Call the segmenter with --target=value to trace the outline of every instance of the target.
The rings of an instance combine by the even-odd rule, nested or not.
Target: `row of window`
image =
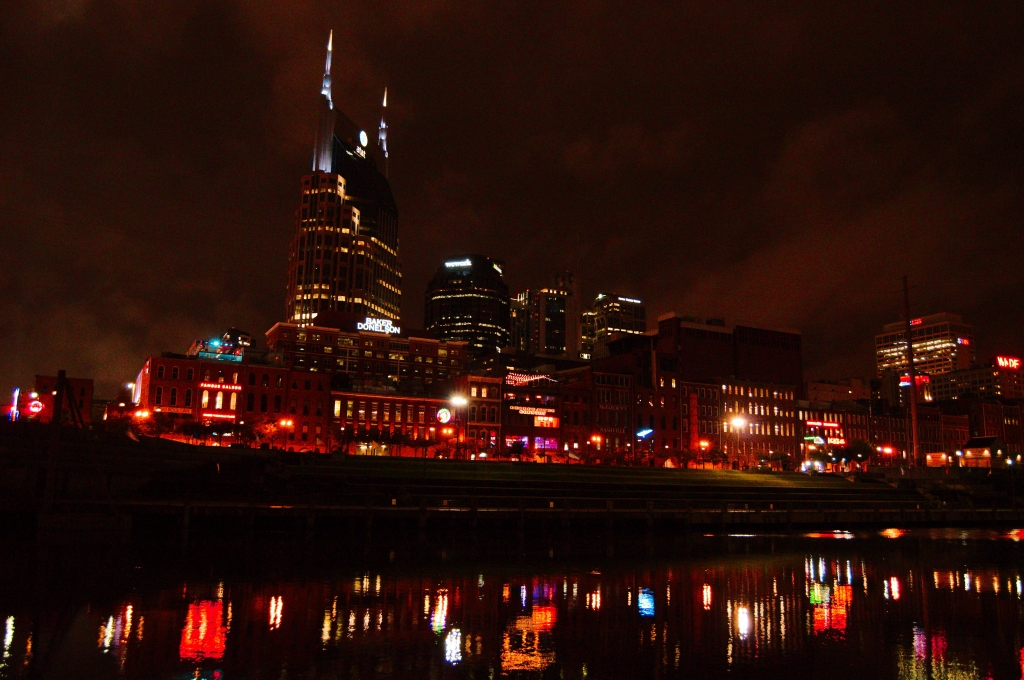
[[[230,392],[225,403],[225,392],[218,390],[213,399],[214,409],[223,410],[226,404],[228,410],[234,411],[237,407],[238,392]],[[168,391],[167,407],[178,407],[178,388],[172,386]],[[164,406],[164,386],[156,386],[154,393],[154,405],[159,406]],[[202,390],[200,408],[209,408],[211,403],[210,390]],[[192,407],[192,389],[185,389],[183,395],[183,400],[181,407]],[[253,395],[250,393],[250,403]]]

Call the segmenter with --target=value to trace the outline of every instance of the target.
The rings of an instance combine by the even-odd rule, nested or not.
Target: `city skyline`
[[[229,4],[188,12],[172,23],[155,7],[133,21],[122,7],[80,3],[63,13],[23,10],[13,17],[8,63],[25,67],[7,79],[22,110],[10,112],[11,145],[0,165],[9,181],[1,197],[12,235],[5,263],[2,339],[11,355],[0,371],[0,384],[8,387],[61,366],[109,385],[133,374],[141,357],[238,324],[257,334],[279,319],[298,178],[308,171],[325,37],[334,27],[334,101],[370,134],[380,114],[381,95],[388,86],[390,174],[403,219],[403,324],[420,320],[426,280],[446,257],[476,251],[505,261],[512,292],[548,285],[559,270],[575,270],[586,302],[600,291],[640,297],[654,318],[665,312],[723,317],[803,331],[807,380],[872,374],[873,336],[900,316],[899,274],[911,275],[915,315],[954,311],[977,329],[979,359],[995,354],[1021,355],[1022,284],[1014,266],[1021,250],[1018,189],[1022,181],[1011,150],[1020,146],[1018,66],[1012,59],[1021,18],[1013,12],[969,22],[935,11],[910,27],[910,14],[872,17],[907,39],[901,47],[826,45],[806,25],[836,20],[827,10],[783,10],[761,17],[719,15],[695,8],[686,28],[670,16],[661,30],[651,18],[553,15],[521,34],[523,46],[577,17],[585,25],[564,32],[565,43],[622,32],[648,38],[646,48],[546,47],[547,67],[520,50],[488,50],[457,30],[474,21],[483,37],[502,34],[523,15],[422,9],[381,17],[370,10],[312,16],[266,9],[249,15]],[[674,47],[668,33],[703,34],[700,55]],[[76,54],[76,64],[38,57],[57,43]],[[604,63],[611,97],[581,67]],[[943,38],[950,29],[965,30],[972,48],[958,48]],[[101,40],[112,25],[125,29],[122,43]],[[285,21],[287,39],[273,37],[274,21]],[[780,23],[792,31],[780,38],[767,32]],[[816,57],[802,71],[793,64],[807,54]],[[62,86],[45,89],[49,68]],[[743,32],[754,38],[747,48],[734,43]],[[649,56],[648,71],[629,70]],[[846,17],[858,31],[871,24]]]

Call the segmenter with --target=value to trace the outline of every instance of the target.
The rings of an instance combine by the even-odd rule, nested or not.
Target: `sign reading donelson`
[[[400,334],[400,327],[394,325],[390,319],[382,319],[367,317],[364,322],[359,322],[356,324],[357,330],[374,332],[388,334]]]

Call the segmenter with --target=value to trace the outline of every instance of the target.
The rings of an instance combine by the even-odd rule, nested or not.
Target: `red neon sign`
[[[998,366],[1002,368],[1009,368],[1015,370],[1019,370],[1021,366],[1021,360],[1017,358],[999,356],[996,359]]]
[[[915,318],[910,321],[910,325],[913,326],[920,325],[924,322],[922,318]]]
[[[234,419],[236,416],[232,413],[215,413],[205,412],[200,415],[205,418],[231,419]]]
[[[823,421],[814,421],[808,420],[805,424],[809,427],[837,428],[841,427],[840,423],[835,422]]]

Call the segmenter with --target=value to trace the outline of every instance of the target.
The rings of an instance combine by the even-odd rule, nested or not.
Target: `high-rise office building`
[[[399,318],[401,290],[397,209],[387,178],[380,171],[370,149],[367,134],[334,106],[331,93],[332,36],[328,44],[326,65],[321,93],[321,110],[315,139],[312,172],[302,179],[302,201],[296,213],[296,229],[290,248],[286,308],[287,321],[301,325],[313,325],[318,314],[325,311],[347,312],[370,317],[394,320]]]
[[[478,358],[498,351],[510,345],[510,300],[508,287],[503,278],[503,263],[481,255],[465,255],[451,258],[439,267],[427,287],[425,303],[425,328],[439,339],[463,340],[467,342],[471,356]]]
[[[640,300],[611,294],[600,293],[596,298],[591,308],[582,312],[581,343],[582,358],[592,358],[595,345],[600,343],[617,334],[642,334],[646,332],[646,308]]]
[[[559,274],[556,282],[559,289],[567,291],[569,295],[566,300],[566,357],[572,359],[580,359],[582,347],[581,342],[581,306],[578,277],[572,271],[566,270]]]
[[[915,369],[919,374],[938,375],[973,367],[975,360],[973,330],[971,326],[964,324],[961,316],[953,313],[941,313],[912,319],[910,323]],[[877,371],[880,376],[892,371],[899,372],[907,370],[905,321],[885,325],[882,333],[875,337]]]
[[[518,353],[559,357],[567,353],[566,332],[567,301],[570,296],[570,291],[558,288],[545,288],[537,290],[527,290],[517,296],[512,302],[512,324],[513,346]]]

